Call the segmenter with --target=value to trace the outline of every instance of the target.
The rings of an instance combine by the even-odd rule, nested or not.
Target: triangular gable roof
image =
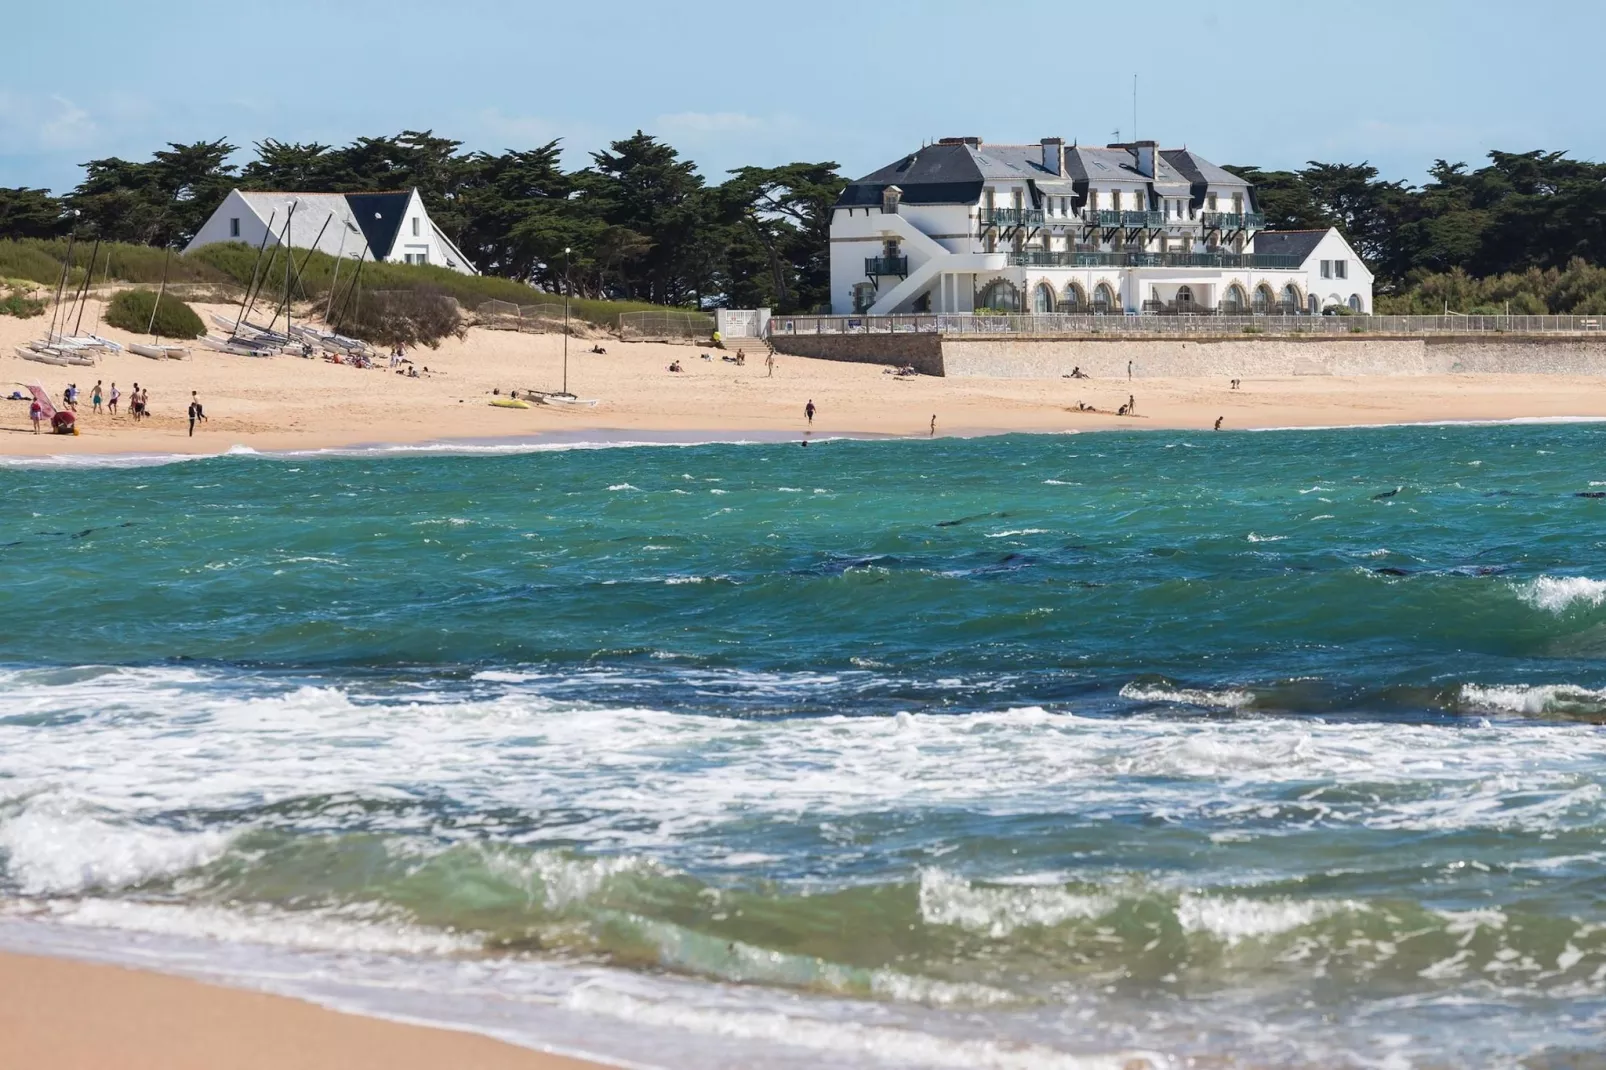
[[[391,191],[371,193],[350,193],[343,195],[368,244],[372,259],[382,260],[390,256],[412,198],[413,191]]]

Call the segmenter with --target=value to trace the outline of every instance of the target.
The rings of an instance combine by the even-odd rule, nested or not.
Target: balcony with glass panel
[[[1257,230],[1264,229],[1266,219],[1262,213],[1248,212],[1205,212],[1200,216],[1204,228],[1228,231]]]
[[[1003,228],[1011,228],[1025,226],[1041,226],[1044,222],[1044,211],[1037,209],[1003,207],[1005,208],[984,208],[980,210],[980,222],[983,227],[992,226]]]

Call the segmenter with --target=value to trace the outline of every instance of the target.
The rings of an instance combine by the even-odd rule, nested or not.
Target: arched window
[[[1019,313],[1021,306],[1019,289],[1007,279],[995,279],[983,289],[977,307],[997,310],[1008,313]]]
[[[1227,290],[1222,300],[1221,311],[1228,315],[1243,315],[1247,310],[1247,300],[1243,288],[1234,282]]]
[[[1114,293],[1107,283],[1099,283],[1094,292],[1092,303],[1092,309],[1095,314],[1106,314],[1116,307],[1116,301]]]
[[[1280,302],[1282,313],[1286,315],[1297,314],[1303,305],[1299,290],[1293,283],[1289,283],[1282,289]]]
[[[1262,284],[1254,291],[1253,306],[1253,314],[1258,315],[1267,315],[1272,311],[1275,303],[1275,297],[1269,285]]]
[[[1176,299],[1176,308],[1178,313],[1191,313],[1196,311],[1195,299],[1191,286],[1183,285],[1178,288]]]
[[[1088,309],[1088,301],[1085,291],[1078,283],[1072,282],[1066,288],[1061,310],[1067,313],[1085,313]]]
[[[1321,305],[1320,300],[1316,295],[1312,294],[1308,299],[1307,305],[1309,313],[1313,315],[1318,315],[1321,311]]]
[[[1054,292],[1051,286],[1046,282],[1037,284],[1033,292],[1033,312],[1037,314],[1049,314],[1055,312],[1057,303]]]
[[[1364,310],[1363,302],[1359,294],[1352,294],[1347,302],[1350,309],[1357,314],[1362,314]]]

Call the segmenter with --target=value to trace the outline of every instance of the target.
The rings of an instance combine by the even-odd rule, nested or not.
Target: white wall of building
[[[1362,314],[1372,314],[1374,275],[1336,229],[1331,229],[1304,263],[1302,283],[1306,294],[1320,302],[1315,310],[1320,311],[1330,304],[1348,306]],[[1362,307],[1355,309],[1351,299],[1357,300]],[[1344,277],[1338,277],[1341,269]]]

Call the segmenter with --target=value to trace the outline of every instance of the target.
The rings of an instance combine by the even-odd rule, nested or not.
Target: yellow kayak
[[[529,403],[520,399],[510,398],[502,398],[498,397],[491,400],[490,405],[497,407],[519,409],[527,409],[531,407]]]

